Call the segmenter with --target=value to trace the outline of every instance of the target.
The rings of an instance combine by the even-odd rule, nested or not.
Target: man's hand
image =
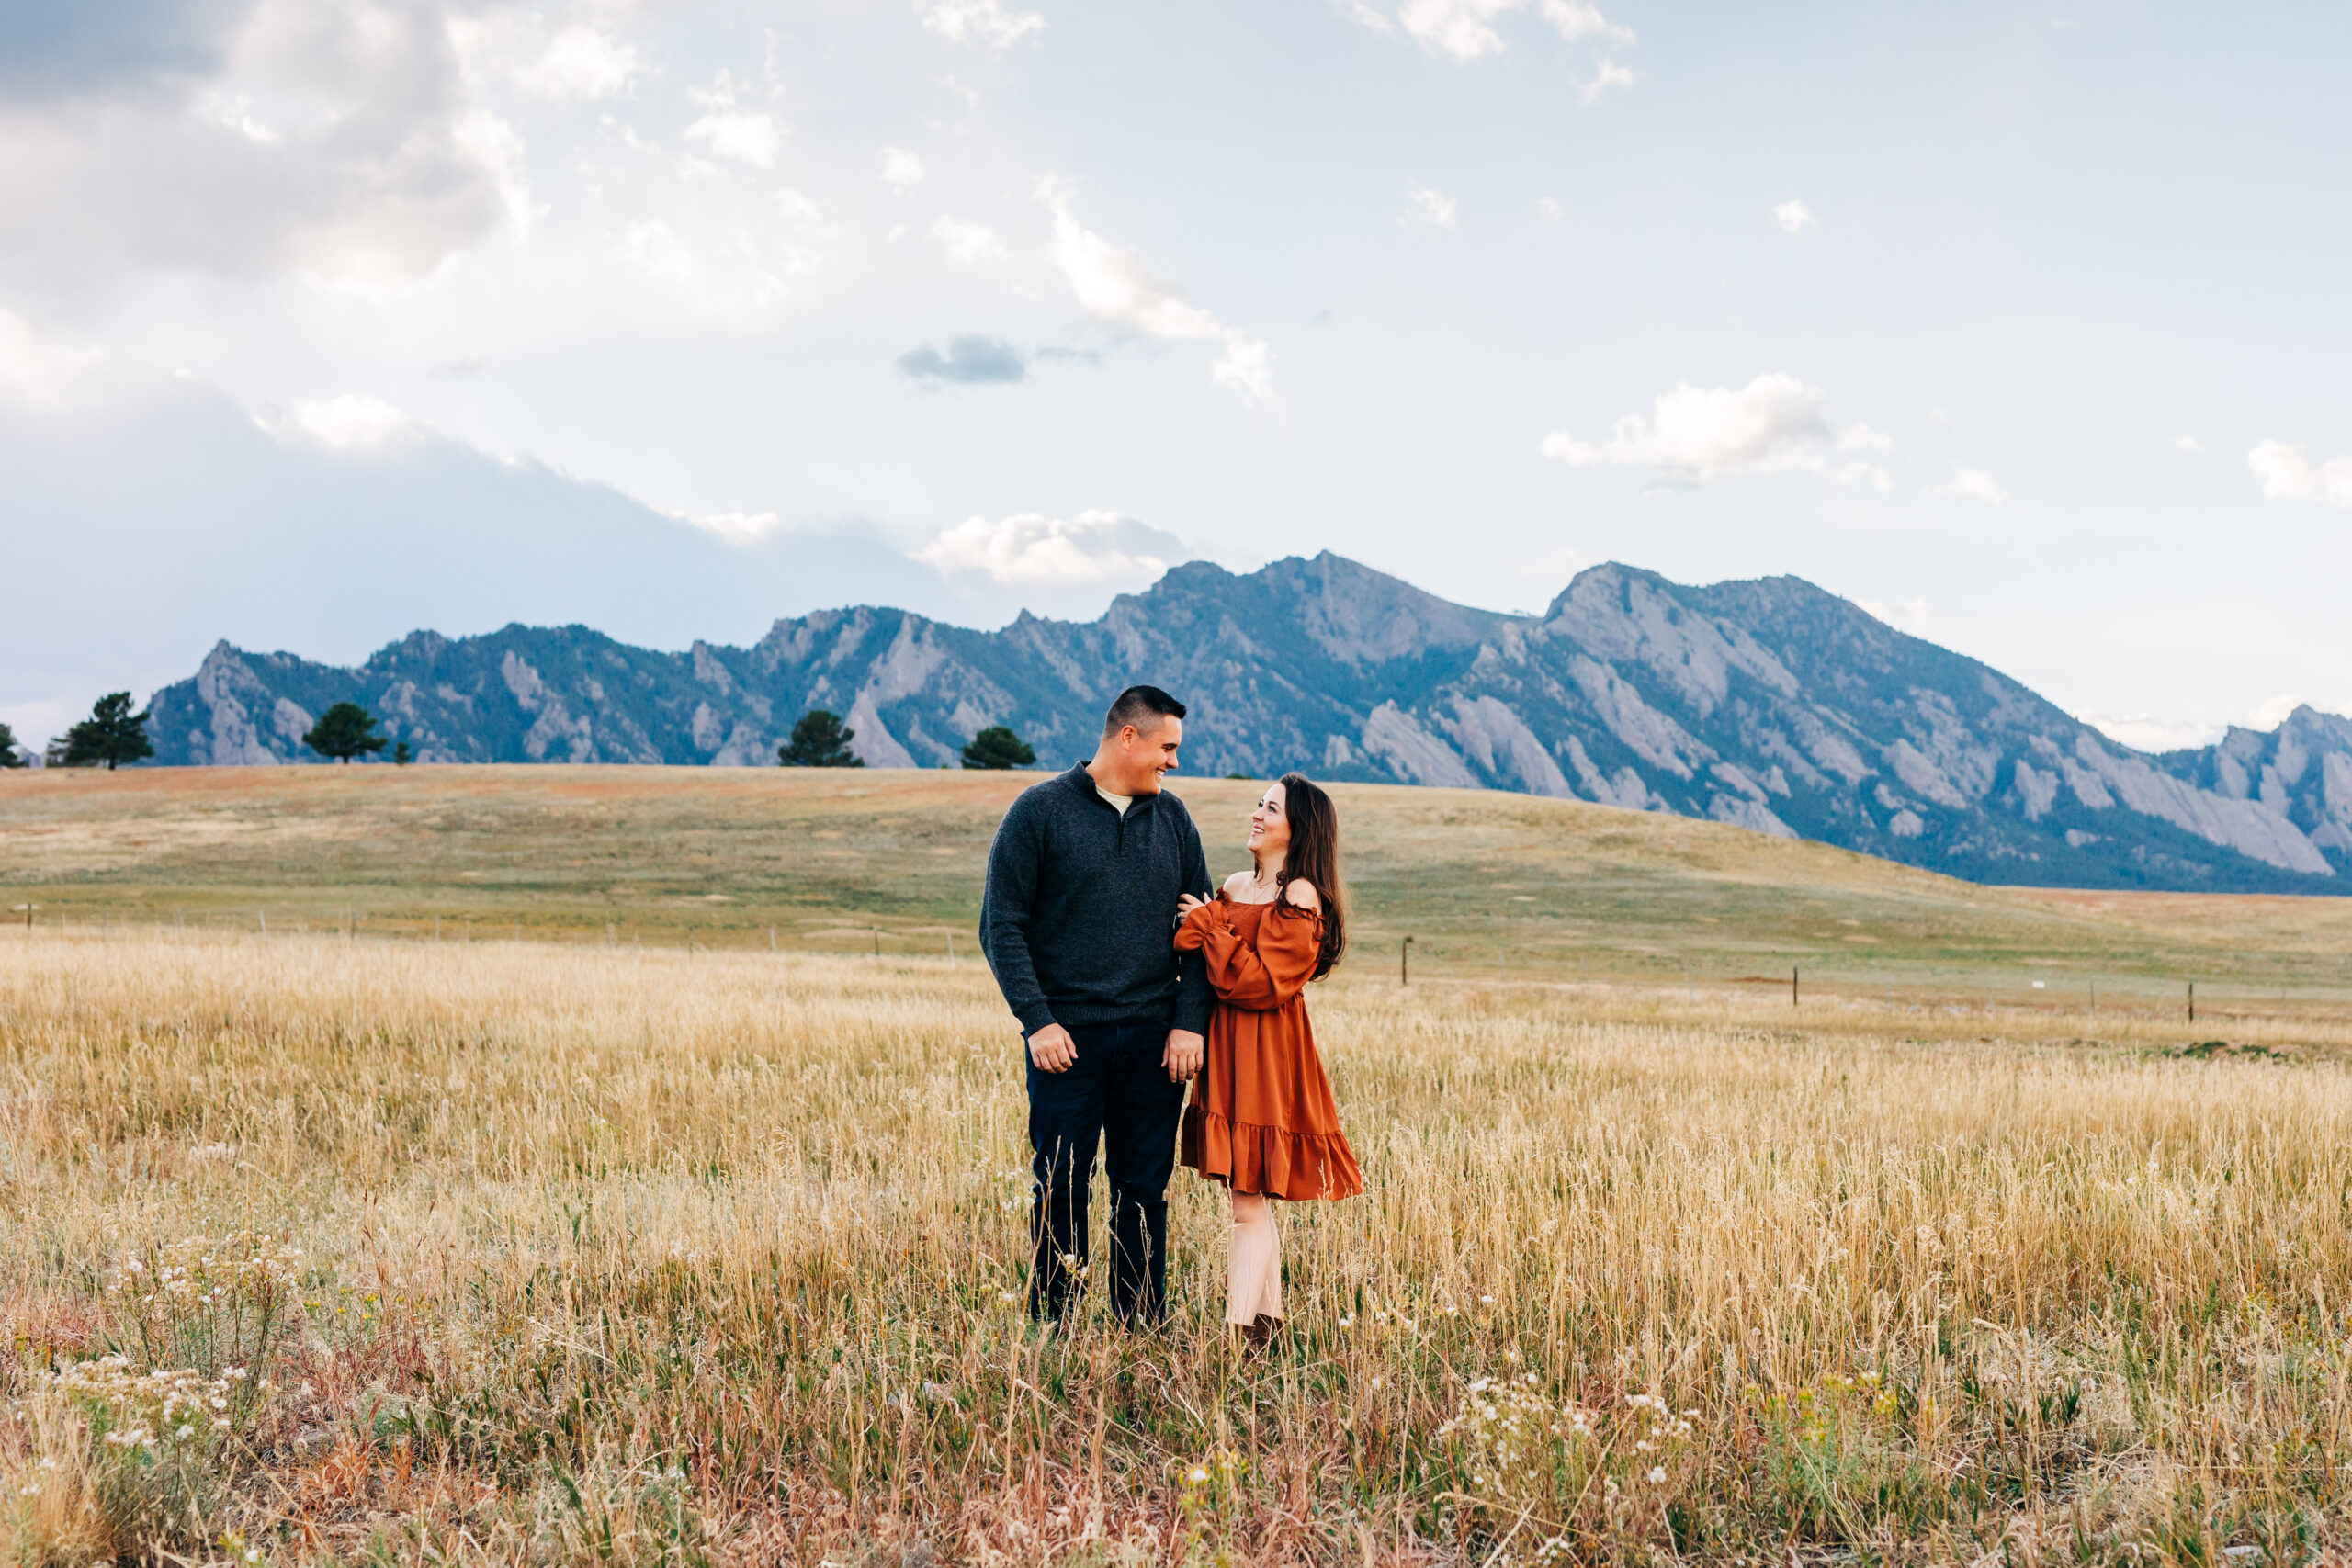
[[[1204,1054],[1204,1042],[1202,1034],[1178,1030],[1170,1032],[1163,1053],[1163,1063],[1170,1081],[1180,1083],[1189,1081],[1201,1070]]]
[[[1075,1062],[1077,1055],[1074,1042],[1065,1027],[1056,1022],[1043,1026],[1028,1037],[1027,1045],[1031,1060],[1040,1071],[1049,1073],[1064,1072]]]

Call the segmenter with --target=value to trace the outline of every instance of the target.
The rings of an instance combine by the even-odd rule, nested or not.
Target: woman
[[[1250,818],[1251,870],[1235,873],[1213,900],[1181,899],[1177,948],[1203,953],[1216,1001],[1206,1037],[1205,1057],[1182,1122],[1182,1163],[1230,1189],[1233,1218],[1228,1270],[1228,1322],[1251,1348],[1269,1345],[1283,1319],[1279,1240],[1270,1200],[1342,1199],[1363,1190],[1359,1168],[1340,1131],[1335,1103],[1314,1044],[1302,987],[1331,972],[1344,949],[1344,915],[1339,877],[1336,814],[1329,794],[1301,775],[1291,773],[1269,787]]]

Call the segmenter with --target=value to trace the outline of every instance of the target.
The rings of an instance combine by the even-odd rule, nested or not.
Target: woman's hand
[[[1188,916],[1194,910],[1204,907],[1206,901],[1189,894],[1180,895],[1177,909],[1179,922]]]

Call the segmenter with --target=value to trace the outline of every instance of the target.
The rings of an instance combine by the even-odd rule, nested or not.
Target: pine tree
[[[790,767],[863,767],[864,761],[853,754],[849,747],[856,732],[844,727],[839,717],[824,708],[808,711],[796,723],[790,739],[778,749],[780,764]]]
[[[992,726],[980,729],[962,750],[962,766],[967,770],[1004,770],[1032,765],[1035,761],[1035,752],[1007,726]]]
[[[151,714],[146,711],[132,713],[130,693],[120,692],[104,695],[96,702],[90,717],[70,728],[61,761],[65,767],[102,766],[110,771],[122,762],[134,762],[153,755],[153,749],[143,729]]]
[[[388,743],[386,738],[376,732],[376,718],[360,705],[347,701],[333,704],[302,739],[304,744],[318,753],[346,764],[356,756],[381,751]]]
[[[28,765],[28,759],[21,750],[11,728],[4,722],[0,722],[0,769],[22,769]]]
[[[407,766],[414,761],[414,754],[407,741],[401,740],[395,745],[392,760],[396,766]]]

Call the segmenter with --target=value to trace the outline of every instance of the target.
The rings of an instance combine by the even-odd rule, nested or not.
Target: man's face
[[[1148,795],[1159,792],[1161,775],[1177,765],[1182,720],[1161,715],[1148,730],[1126,726],[1120,731],[1118,750],[1122,778],[1114,793],[1125,795]]]

